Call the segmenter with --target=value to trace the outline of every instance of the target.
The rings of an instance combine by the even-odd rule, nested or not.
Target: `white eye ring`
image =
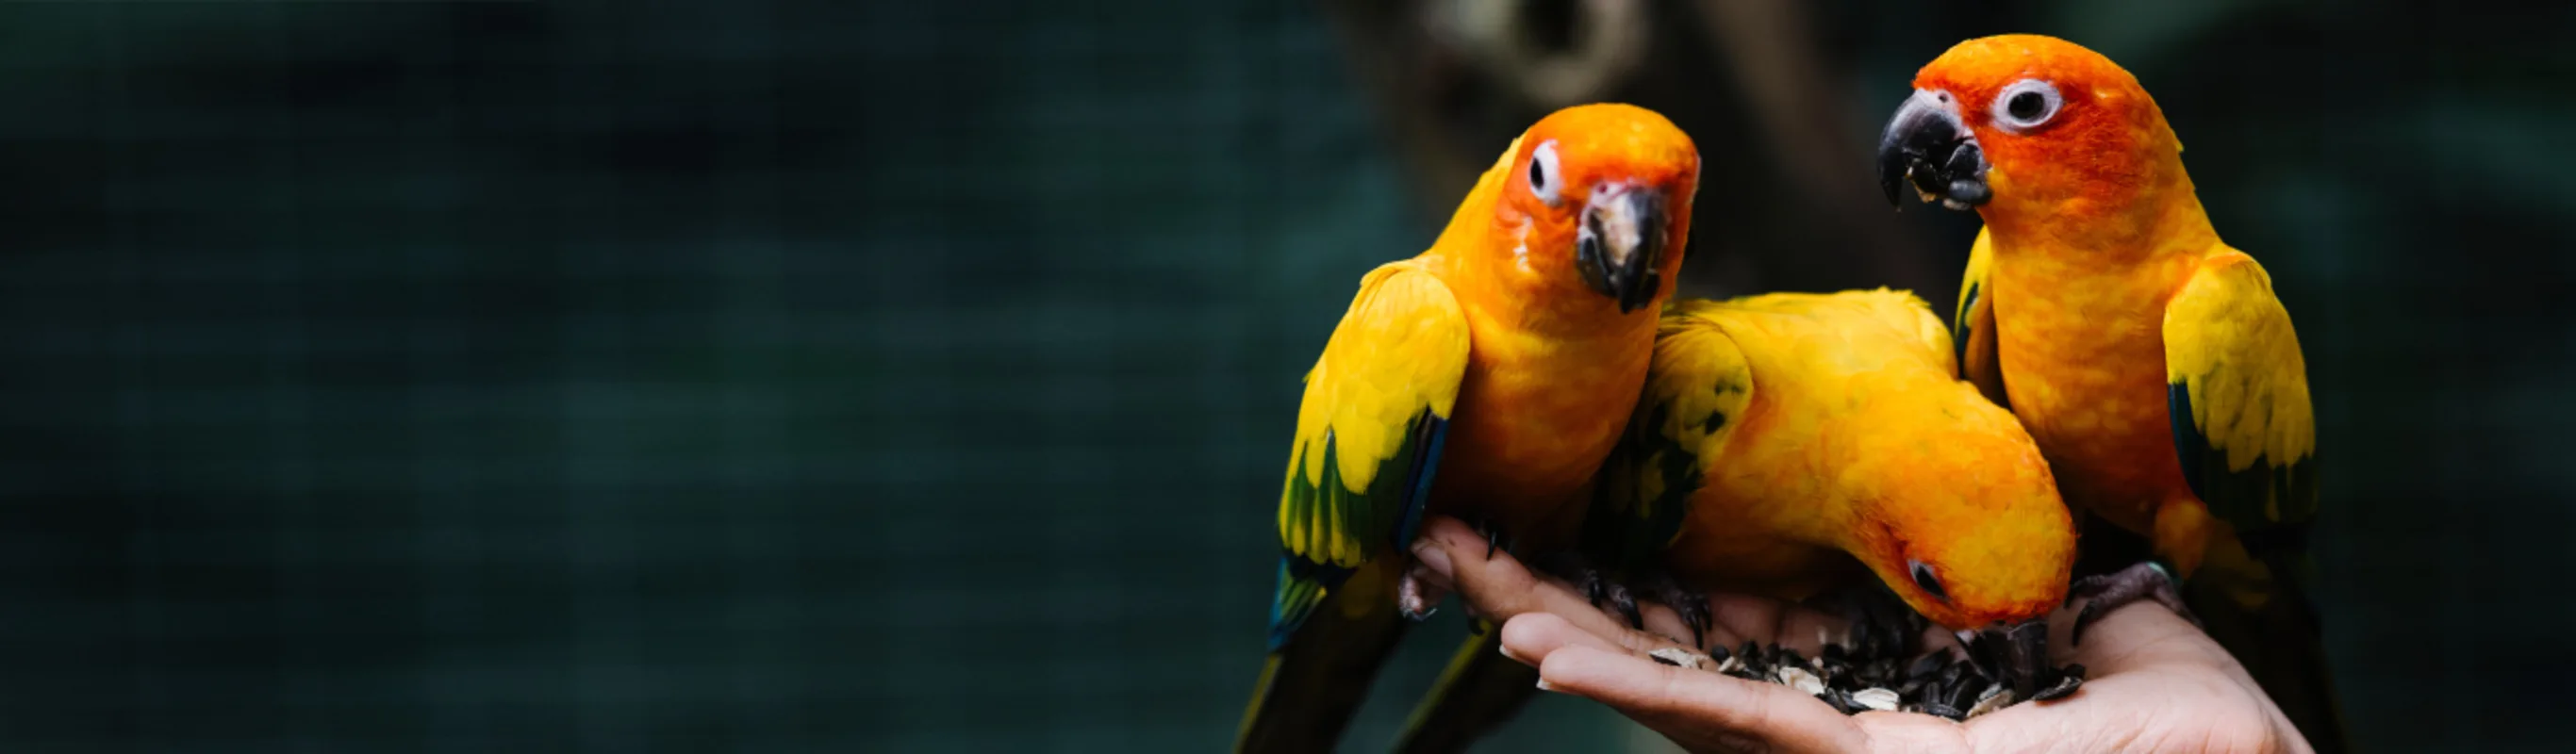
[[[2056,87],[2044,80],[2025,79],[2007,86],[1994,98],[1991,107],[1993,121],[2008,131],[2017,133],[2045,124],[2058,113],[2062,105],[2062,98]]]
[[[1533,150],[1528,171],[1529,186],[1532,194],[1548,206],[1555,208],[1560,202],[1561,177],[1554,140],[1543,142]]]

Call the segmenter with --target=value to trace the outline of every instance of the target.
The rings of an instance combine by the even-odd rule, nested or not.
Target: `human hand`
[[[1456,590],[1475,613],[1501,624],[1504,654],[1539,669],[1544,689],[1598,700],[1694,752],[1865,752],[2138,751],[2308,752],[2308,744],[2236,661],[2194,626],[2149,600],[2113,611],[2088,628],[2085,644],[2068,652],[2065,633],[2075,611],[2062,609],[2050,617],[2052,662],[2081,662],[2090,673],[2079,691],[2062,700],[2018,704],[1962,722],[1916,713],[1871,711],[1849,716],[1787,687],[1661,664],[1646,657],[1654,649],[1684,646],[1669,637],[1689,635],[1678,616],[1661,605],[1644,606],[1648,631],[1639,631],[1592,605],[1566,584],[1537,577],[1504,552],[1488,553],[1486,539],[1454,519],[1434,518],[1412,549],[1438,585]],[[1842,622],[1833,616],[1761,598],[1713,593],[1709,602],[1716,622],[1702,646],[1779,642],[1814,656],[1825,634],[1839,634]],[[1927,639],[1955,644],[1949,633],[1935,629]]]

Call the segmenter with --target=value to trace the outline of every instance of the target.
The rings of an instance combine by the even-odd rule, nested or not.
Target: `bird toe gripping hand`
[[[1632,627],[1643,630],[1644,622],[1633,592],[1625,584],[1591,564],[1589,559],[1572,550],[1549,555],[1540,561],[1539,570],[1568,582],[1595,607],[1615,612]]]
[[[2118,608],[2143,599],[2152,599],[2197,626],[2199,622],[2181,598],[2175,580],[2165,568],[2152,561],[2144,561],[2115,572],[2083,577],[2070,586],[2067,600],[2070,604],[2079,599],[2090,599],[2077,616],[2070,635],[2070,642],[2079,644],[2087,628],[2099,618]]]

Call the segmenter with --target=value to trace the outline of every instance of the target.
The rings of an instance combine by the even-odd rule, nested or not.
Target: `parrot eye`
[[[2057,89],[2049,82],[2026,78],[2007,87],[1996,97],[1992,107],[1994,120],[2009,131],[2017,132],[2039,126],[2050,120],[2060,109],[2062,99]]]
[[[1556,150],[1552,140],[1540,144],[1533,151],[1529,167],[1529,185],[1532,193],[1548,206],[1553,207],[1559,205],[1561,181]]]
[[[1948,597],[1944,588],[1930,566],[1920,561],[1913,561],[1909,560],[1908,564],[1911,577],[1917,585],[1933,596],[1946,601]]]

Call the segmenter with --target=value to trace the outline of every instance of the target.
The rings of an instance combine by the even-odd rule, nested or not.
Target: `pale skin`
[[[2050,617],[2053,662],[2084,664],[2088,679],[2075,695],[2053,702],[2020,704],[1959,723],[1928,715],[1898,712],[1838,713],[1821,701],[1788,688],[1656,663],[1646,655],[1657,648],[1687,647],[1671,638],[1688,634],[1675,614],[1660,606],[1646,606],[1646,632],[1592,606],[1564,583],[1536,576],[1502,551],[1489,552],[1485,538],[1452,518],[1434,517],[1412,550],[1435,587],[1454,588],[1476,613],[1501,623],[1504,654],[1539,670],[1545,690],[1598,700],[1693,752],[2292,752],[2310,752],[2308,744],[2236,661],[2191,624],[2150,600],[2113,610],[2089,628],[2083,646],[2069,649],[2066,635],[2075,611],[2063,608]],[[1814,655],[1821,634],[1840,632],[1838,618],[1754,596],[1710,595],[1715,622],[1707,646],[1779,642]],[[1948,632],[1934,628],[1926,640],[1955,644]]]

